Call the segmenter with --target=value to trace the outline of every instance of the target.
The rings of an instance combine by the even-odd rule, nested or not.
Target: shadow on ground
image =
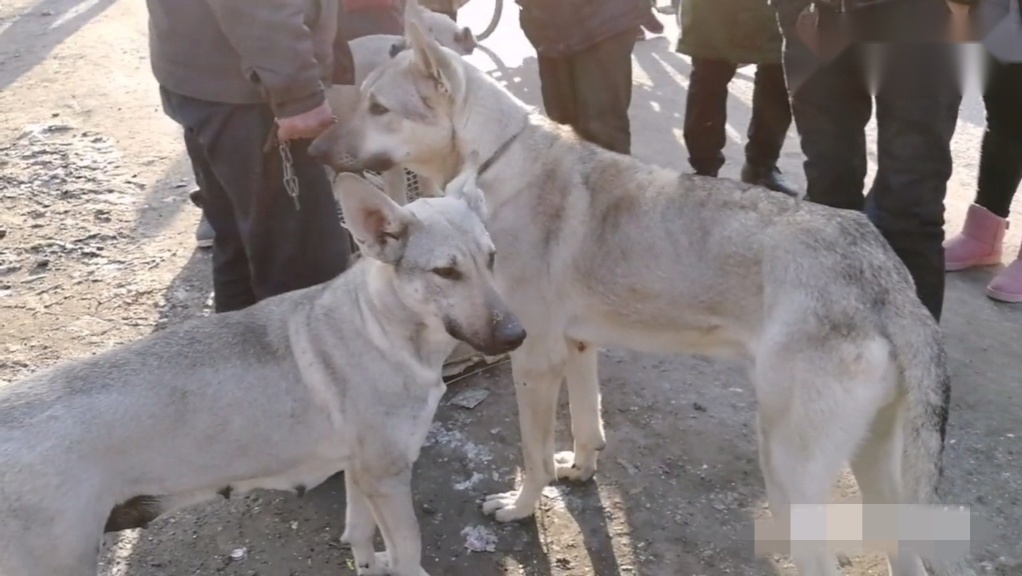
[[[0,91],[5,89],[45,60],[55,48],[112,5],[117,0],[42,0],[30,10],[16,17],[11,24],[0,32]],[[52,23],[46,33],[40,35],[37,19],[49,19]]]

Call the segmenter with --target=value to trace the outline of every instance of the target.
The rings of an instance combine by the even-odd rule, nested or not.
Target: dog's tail
[[[928,510],[943,503],[938,488],[943,472],[943,459],[950,400],[950,377],[947,367],[946,354],[940,329],[925,310],[917,314],[901,315],[889,334],[901,372],[902,383],[905,395],[905,407],[902,420],[901,503],[926,506]],[[920,554],[930,576],[963,576],[975,573],[964,559],[942,554],[946,550],[937,550],[938,554]]]
[[[906,397],[906,411],[903,422],[904,448],[902,463],[902,502],[917,504],[939,504],[938,484],[943,472],[943,454],[950,399],[950,380],[946,365],[946,354],[938,328],[931,322],[916,322],[906,319],[890,333],[902,375],[902,380]]]

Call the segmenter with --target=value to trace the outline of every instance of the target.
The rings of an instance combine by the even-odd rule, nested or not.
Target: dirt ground
[[[122,0],[0,0],[0,386],[58,361],[92,354],[208,311],[211,288],[209,253],[194,249],[193,230],[200,214],[186,199],[191,177],[177,127],[162,116],[147,57],[146,11],[143,2]],[[433,575],[751,575],[791,573],[784,560],[753,557],[752,519],[766,512],[752,429],[754,400],[745,376],[737,369],[692,358],[605,351],[601,365],[608,444],[594,483],[550,487],[535,520],[501,526],[481,514],[478,503],[484,494],[511,489],[521,461],[516,410],[507,365],[500,365],[453,383],[416,470],[415,491],[424,534],[425,566]],[[1022,576],[1022,344],[1022,307],[994,304],[982,295],[990,270],[951,275],[944,322],[954,378],[945,485],[954,503],[970,506],[987,529],[972,547],[986,574]],[[337,477],[301,498],[268,492],[194,508],[156,522],[150,529],[111,536],[101,572],[104,576],[354,574],[350,552],[337,543],[343,528],[344,484]],[[680,135],[689,61],[671,51],[674,27],[667,34],[636,45],[633,113],[635,154],[650,161],[687,170]],[[472,60],[530,103],[539,105],[535,61],[517,26],[514,3],[508,3],[501,27]],[[971,198],[984,113],[973,87],[967,95],[954,145],[956,166],[948,201],[949,230],[955,231]],[[745,68],[733,82],[726,175],[736,175],[751,101],[752,68]],[[801,184],[801,156],[792,130],[781,164]],[[850,576],[881,574],[875,557],[844,561]],[[465,391],[484,391],[489,396],[472,410],[448,402]],[[491,4],[478,0],[463,9],[464,20],[473,26]],[[562,412],[558,447],[571,448]],[[835,489],[835,495],[855,492],[847,477]],[[1019,245],[1021,225],[1010,231],[1011,251]]]

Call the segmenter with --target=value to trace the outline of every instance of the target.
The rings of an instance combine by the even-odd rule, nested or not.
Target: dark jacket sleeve
[[[291,117],[311,110],[324,103],[325,95],[320,64],[316,60],[312,35],[305,23],[306,0],[207,0],[224,33],[241,57],[244,75],[262,86],[267,93],[276,117]]]

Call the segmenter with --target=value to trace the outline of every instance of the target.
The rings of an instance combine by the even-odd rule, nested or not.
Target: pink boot
[[[945,267],[947,271],[956,271],[979,266],[995,265],[1001,262],[1003,238],[1008,225],[1006,220],[997,216],[979,205],[974,204],[969,206],[965,222],[960,233],[944,242],[945,254]]]
[[[1018,303],[1022,302],[1022,249],[1020,249],[1019,257],[998,274],[988,285],[986,291],[988,296],[995,300],[1011,303]]]

